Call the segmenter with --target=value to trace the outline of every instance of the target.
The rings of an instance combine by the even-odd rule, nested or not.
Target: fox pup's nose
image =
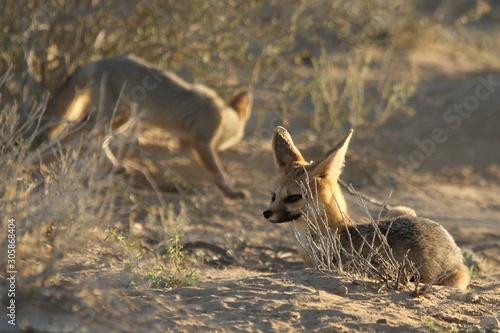
[[[267,219],[271,217],[273,214],[274,213],[270,210],[267,210],[263,212],[263,216]]]

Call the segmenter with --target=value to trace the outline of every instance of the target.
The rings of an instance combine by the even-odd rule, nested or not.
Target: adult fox
[[[123,135],[133,125],[138,132],[143,128],[158,128],[173,135],[179,139],[183,147],[190,148],[195,158],[212,174],[215,183],[229,198],[241,198],[245,196],[244,192],[236,190],[229,184],[217,152],[229,148],[241,140],[251,111],[251,95],[247,92],[238,93],[229,103],[225,103],[212,89],[200,84],[190,84],[171,72],[158,70],[144,60],[132,55],[123,55],[87,63],[75,71],[47,106],[47,115],[55,119],[57,125],[51,128],[48,134],[52,143],[59,141],[65,143],[79,137],[88,127],[81,124],[93,125],[98,123],[111,125],[111,133],[104,142],[103,148],[111,162],[116,166],[122,165],[109,148],[109,141],[118,133]]]
[[[368,256],[369,248],[366,243],[376,238],[373,224],[356,224],[348,217],[346,203],[338,183],[338,179],[344,166],[344,159],[353,130],[334,147],[315,162],[308,163],[295,146],[288,132],[282,127],[276,127],[273,137],[273,147],[275,163],[278,176],[275,183],[269,208],[262,213],[269,222],[280,223],[295,221],[301,241],[306,246],[308,233],[315,235],[313,229],[304,218],[307,200],[319,205],[319,211],[324,212],[323,216],[332,232],[338,232],[342,246],[348,250],[362,251],[363,255]],[[381,233],[386,236],[394,257],[401,262],[406,255],[413,262],[419,273],[422,282],[428,282],[444,273],[446,277],[436,283],[463,289],[467,288],[470,278],[469,270],[463,263],[463,257],[452,236],[439,224],[428,219],[416,216],[414,211],[407,207],[403,207],[378,223]],[[301,254],[307,265],[312,264],[308,251],[312,249],[303,249]],[[304,198],[301,185],[311,189],[312,198]]]

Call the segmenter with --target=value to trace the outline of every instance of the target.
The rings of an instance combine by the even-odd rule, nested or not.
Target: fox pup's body
[[[302,244],[307,244],[307,234],[311,232],[302,216],[306,204],[302,194],[301,184],[312,188],[313,202],[318,202],[324,206],[325,217],[328,222],[328,228],[339,233],[342,245],[346,248],[351,248],[360,249],[364,239],[371,240],[375,231],[373,224],[354,224],[348,217],[346,203],[338,184],[338,179],[342,170],[345,156],[352,131],[338,144],[315,162],[307,163],[294,145],[290,136],[284,128],[276,127],[273,138],[273,145],[275,161],[278,177],[276,181],[270,206],[264,213],[264,218],[273,223],[295,221]],[[412,209],[404,207],[380,222],[378,226],[383,234],[387,234],[387,239],[396,260],[402,261],[406,253],[418,270],[422,282],[427,282],[445,272],[451,273],[444,279],[438,283],[462,289],[466,288],[470,279],[468,269],[463,263],[462,254],[452,237],[441,225],[426,218],[417,217]],[[307,250],[303,250],[302,256],[306,264],[312,264]],[[368,252],[368,246],[362,247]]]
[[[243,192],[236,191],[228,183],[217,153],[237,143],[243,137],[245,126],[250,114],[250,97],[248,93],[242,93],[233,98],[231,102],[227,104],[212,90],[202,85],[188,83],[172,73],[160,71],[141,59],[130,55],[124,55],[92,62],[77,69],[60,91],[50,102],[47,109],[47,115],[58,122],[49,132],[49,137],[54,141],[59,140],[66,142],[81,135],[81,131],[67,130],[68,126],[80,124],[85,120],[91,120],[86,124],[93,125],[98,122],[110,124],[114,133],[123,133],[132,123],[136,123],[136,129],[157,127],[177,137],[183,145],[191,148],[195,156],[213,175],[215,182],[224,193],[231,197],[243,197]],[[117,165],[119,162],[110,151],[107,140],[103,147],[113,164]]]

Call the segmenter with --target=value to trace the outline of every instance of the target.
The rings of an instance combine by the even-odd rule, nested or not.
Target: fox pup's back
[[[377,225],[383,235],[387,235],[387,241],[393,252],[394,259],[402,263],[407,253],[409,261],[413,262],[419,273],[422,281],[429,281],[444,272],[452,272],[457,271],[457,273],[442,281],[441,284],[461,287],[468,284],[468,270],[463,264],[462,254],[451,236],[440,224],[425,218],[413,216],[402,216],[394,218],[383,220]],[[358,224],[348,227],[351,240],[347,237],[347,232],[341,233],[341,243],[346,248],[350,248],[351,241],[355,250],[361,248],[365,238],[368,242],[374,238],[374,224]],[[368,256],[369,250],[365,243],[363,254]]]

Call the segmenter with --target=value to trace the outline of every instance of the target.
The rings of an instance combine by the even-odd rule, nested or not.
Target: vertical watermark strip
[[[7,312],[6,314],[8,319],[7,322],[12,325],[16,325],[16,305],[15,301],[16,283],[17,270],[16,269],[16,228],[15,219],[9,219],[7,227],[7,255],[8,257],[6,270],[7,276],[7,297],[8,301]]]

